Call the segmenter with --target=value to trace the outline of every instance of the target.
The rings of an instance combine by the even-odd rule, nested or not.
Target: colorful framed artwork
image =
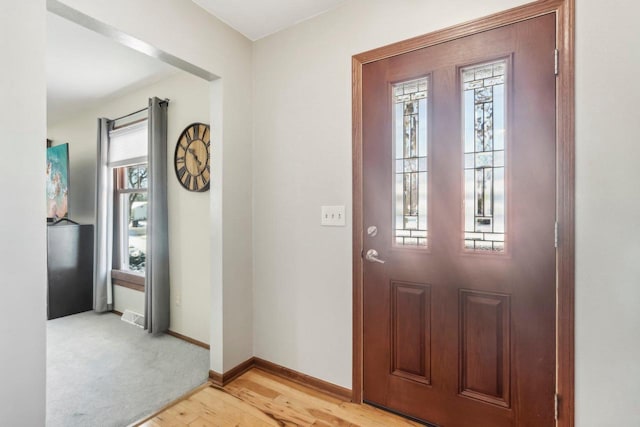
[[[47,217],[47,221],[54,221],[61,218],[68,218],[68,212],[69,174],[69,155],[68,144],[62,144],[47,148],[46,183],[46,195]]]

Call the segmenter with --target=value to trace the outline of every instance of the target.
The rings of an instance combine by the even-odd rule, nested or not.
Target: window
[[[117,249],[120,256],[116,257],[120,270],[143,274],[145,270],[146,258],[147,222],[147,199],[148,172],[146,163],[129,166],[115,168],[115,201],[116,211],[114,218],[117,225],[116,230],[119,244]]]
[[[427,199],[428,175],[427,166],[428,134],[427,130],[428,120],[428,76],[420,79],[400,83],[393,85],[393,99],[394,157],[394,184],[395,188],[394,209],[394,242],[396,246],[412,246],[425,247],[427,243]]]
[[[112,122],[112,127],[109,132],[109,145],[108,164],[112,171],[113,207],[112,217],[113,225],[113,248],[112,277],[115,283],[125,286],[136,285],[138,290],[143,286],[147,255],[147,230],[148,222],[147,209],[149,176],[147,167],[148,135],[148,123],[146,110],[140,114],[126,118],[127,123]]]
[[[506,195],[505,188],[506,146],[505,142],[506,104],[505,79],[508,65],[504,59],[495,62],[469,67],[461,70],[463,99],[464,136],[463,140],[464,152],[464,183],[465,195],[463,200],[465,221],[464,246],[466,250],[481,251],[505,252],[506,220]]]

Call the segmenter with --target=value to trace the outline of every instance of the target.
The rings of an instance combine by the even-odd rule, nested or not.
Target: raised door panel
[[[460,290],[460,394],[464,396],[505,407],[510,407],[510,297],[505,295],[465,290]]]
[[[392,373],[397,376],[429,384],[431,380],[431,357],[430,306],[431,302],[430,287],[426,285],[396,282],[392,282],[392,308],[391,312],[392,320]]]

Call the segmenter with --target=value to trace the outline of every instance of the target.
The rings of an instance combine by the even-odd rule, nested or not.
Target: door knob
[[[365,257],[365,259],[370,262],[375,262],[383,264],[385,263],[385,261],[378,258],[378,252],[374,249],[370,249],[366,252]]]

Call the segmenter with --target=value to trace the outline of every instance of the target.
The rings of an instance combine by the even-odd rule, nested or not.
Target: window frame
[[[132,194],[148,194],[148,180],[145,188],[127,188],[126,172],[128,168],[143,166],[148,169],[148,163],[144,161],[113,168],[113,194],[114,200],[113,211],[113,234],[114,238],[113,253],[112,278],[113,284],[123,286],[135,290],[144,292],[145,273],[132,270],[127,268],[128,264],[127,258],[128,250],[128,216],[125,211],[125,207],[122,203],[122,196]]]

